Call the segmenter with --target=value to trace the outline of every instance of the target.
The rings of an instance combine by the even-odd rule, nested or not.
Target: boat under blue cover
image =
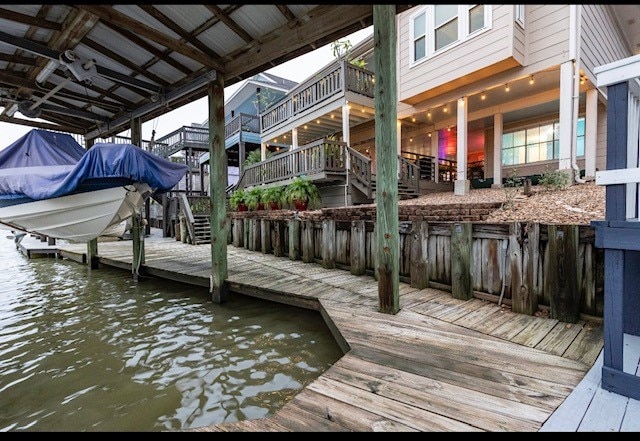
[[[0,207],[39,200],[49,199],[72,194],[91,191],[139,182],[146,183],[158,194],[173,189],[187,172],[186,164],[175,163],[143,150],[132,144],[96,143],[86,152],[71,135],[34,129],[0,152]]]

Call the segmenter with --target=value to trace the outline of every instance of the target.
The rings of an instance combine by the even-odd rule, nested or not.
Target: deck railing
[[[228,138],[242,131],[247,132],[256,133],[260,134],[260,121],[258,115],[253,115],[241,113],[234,117],[225,124],[225,138]]]
[[[640,336],[640,301],[638,269],[640,265],[640,193],[638,189],[640,182],[640,54],[595,69],[598,88],[607,88],[607,127],[606,170],[596,172],[596,184],[606,186],[606,220],[591,222],[595,227],[595,246],[604,249],[605,281],[604,290],[605,294],[604,319],[605,328],[602,376],[602,388],[640,401],[640,379],[637,372],[637,365],[626,364],[634,355],[625,357],[625,339]]]
[[[206,127],[201,127],[183,126],[163,137],[158,139],[152,152],[160,156],[166,158],[179,151],[186,148],[195,148],[201,150],[208,148],[209,138],[209,129]]]
[[[324,173],[344,174],[346,170],[345,151],[346,143],[325,139],[321,139],[302,147],[287,152],[249,166],[245,167],[238,181],[237,187],[243,188],[261,184],[268,184],[280,181],[286,181],[300,175],[310,175]]]
[[[263,132],[284,123],[301,113],[306,112],[312,108],[321,104],[334,95],[347,91],[373,98],[374,86],[374,73],[358,67],[346,61],[336,62],[335,67],[326,70],[315,78],[300,85],[287,94],[285,98],[267,109],[260,115]]]

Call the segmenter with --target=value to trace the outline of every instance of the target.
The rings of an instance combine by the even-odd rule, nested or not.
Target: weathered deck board
[[[400,311],[395,315],[378,313],[378,283],[372,276],[354,276],[342,269],[325,269],[321,265],[247,250],[229,245],[228,250],[229,285],[246,294],[321,311],[332,331],[341,338],[348,353],[269,418],[213,425],[196,431],[454,431],[537,431],[570,397],[591,366],[588,362],[602,347],[602,327],[595,324],[590,328],[583,323],[550,327],[550,319],[513,313],[506,307],[476,299],[466,301],[453,299],[450,292],[429,288],[420,290],[400,282]],[[210,272],[210,247],[192,245],[153,236],[145,239],[145,262],[143,269],[202,283]],[[98,256],[130,266],[132,257],[131,241],[99,243]],[[62,245],[64,251],[80,257],[86,252],[86,244]],[[628,420],[619,421],[621,426],[636,427],[637,422]],[[448,278],[450,269],[444,266],[439,271]]]

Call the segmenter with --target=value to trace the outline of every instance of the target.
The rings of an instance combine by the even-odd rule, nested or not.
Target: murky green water
[[[233,294],[228,302],[221,305],[211,303],[208,290],[154,278],[141,278],[137,285],[128,271],[107,268],[91,271],[85,266],[71,261],[51,258],[26,259],[5,236],[10,233],[0,228],[0,431],[156,431],[194,428],[216,423],[268,417],[334,363],[342,354],[319,313]]]

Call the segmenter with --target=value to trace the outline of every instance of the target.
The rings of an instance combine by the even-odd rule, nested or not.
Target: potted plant
[[[247,192],[243,188],[239,188],[232,192],[229,198],[229,202],[230,206],[233,210],[242,211],[247,211],[248,209],[246,202]]]
[[[262,198],[263,192],[263,188],[259,186],[256,186],[251,188],[246,191],[246,197],[245,201],[247,206],[249,210],[264,210],[264,203]]]
[[[284,202],[284,191],[285,187],[280,185],[265,188],[263,193],[262,198],[268,209],[273,210],[277,210],[281,208]]]
[[[321,200],[318,188],[307,176],[298,176],[293,179],[293,181],[285,187],[284,194],[285,201],[299,211],[303,211],[318,204]]]

